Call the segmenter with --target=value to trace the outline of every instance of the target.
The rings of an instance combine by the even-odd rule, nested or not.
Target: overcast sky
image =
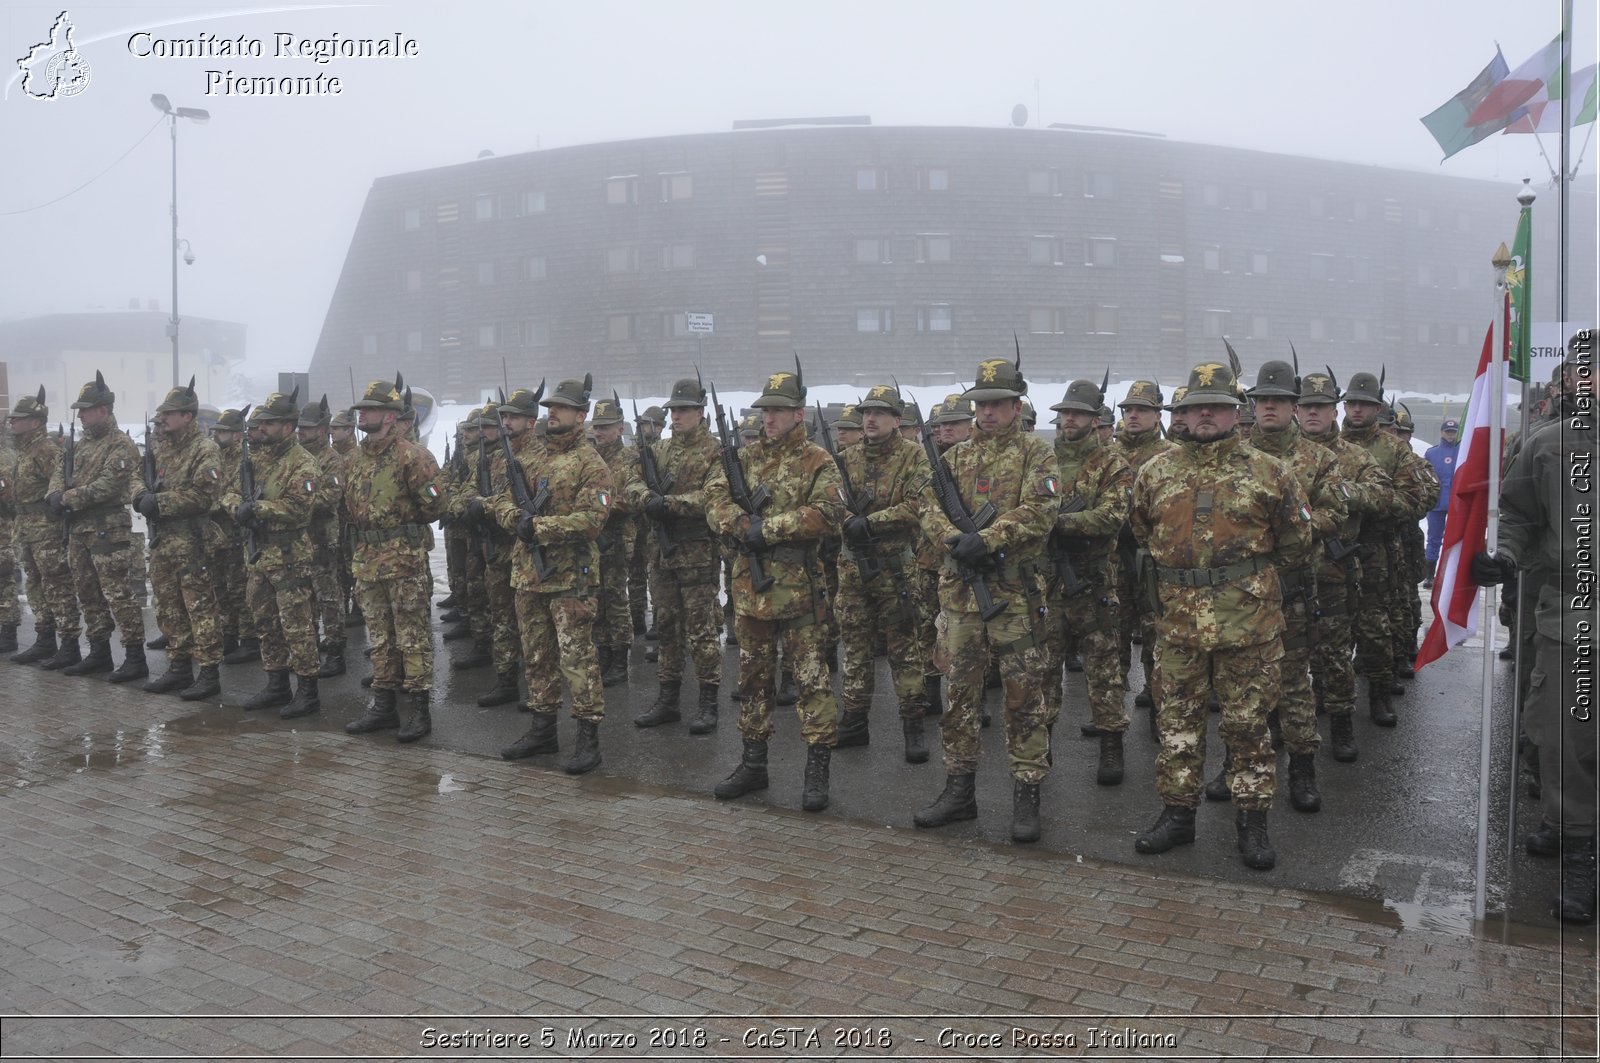
[[[79,96],[45,102],[25,98],[14,77],[0,106],[0,239],[7,248],[0,318],[125,304],[131,296],[169,304],[170,142],[149,95],[212,112],[210,124],[179,126],[180,234],[190,240],[198,262],[180,273],[182,312],[246,322],[253,370],[307,366],[365,195],[375,177],[469,160],[486,147],[499,155],[601,140],[728,129],[736,118],[868,114],[876,125],[1006,125],[1017,102],[1036,120],[1134,128],[1182,139],[1508,182],[1530,175],[1542,191],[1549,173],[1531,136],[1494,136],[1446,161],[1418,119],[1466,86],[1500,46],[1513,69],[1558,32],[1559,5],[1549,0],[1348,0],[1317,3],[1217,0],[1204,2],[876,3],[496,3],[463,1],[326,6],[100,4],[68,7],[92,81]],[[306,38],[403,36],[417,40],[418,56],[396,59],[274,60],[274,33]],[[206,95],[208,68],[249,76],[339,76],[342,95],[292,98]],[[263,58],[134,58],[127,38],[142,29],[161,39],[246,35],[264,41]],[[0,15],[6,78],[30,46],[46,38],[61,7],[8,3]],[[1594,4],[1578,2],[1574,69],[1595,61]],[[127,152],[106,174],[61,202],[31,210],[90,180]],[[1590,144],[1582,172],[1592,176],[1600,145]]]

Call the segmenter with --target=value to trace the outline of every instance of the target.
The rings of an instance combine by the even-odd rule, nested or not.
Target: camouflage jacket
[[[1438,504],[1442,487],[1431,464],[1406,442],[1398,441],[1401,452],[1400,475],[1409,481],[1410,490],[1404,492],[1408,503],[1402,522],[1408,533],[1429,512]]]
[[[32,543],[61,538],[61,520],[50,513],[45,500],[51,488],[50,484],[61,468],[62,445],[42,426],[33,433],[16,439],[16,462],[4,494],[16,513],[15,541]]]
[[[1054,446],[1055,463],[1060,479],[1060,490],[1066,502],[1080,496],[1085,506],[1076,512],[1063,512],[1056,516],[1050,549],[1064,551],[1072,561],[1110,558],[1114,553],[1118,535],[1126,523],[1131,501],[1133,471],[1117,448],[1103,443],[1093,429],[1081,441],[1070,441],[1062,434],[1057,435]],[[1102,564],[1100,577],[1114,582],[1116,572],[1105,572]],[[1090,572],[1078,572],[1079,578],[1090,579]]]
[[[739,459],[751,491],[765,485],[772,497],[760,516],[766,548],[759,556],[772,584],[764,593],[754,592],[747,553],[733,553],[733,601],[737,614],[763,620],[790,620],[809,615],[820,617],[826,595],[819,559],[822,538],[837,534],[844,513],[841,482],[834,460],[823,448],[808,441],[801,425],[778,439],[761,439],[740,449]],[[748,525],[744,510],[733,501],[721,463],[714,464],[704,490],[707,518],[719,533],[737,542]]]
[[[612,493],[608,516],[599,541],[602,552],[621,550],[630,540],[632,521],[642,498],[638,485],[642,482],[637,452],[626,446],[620,438],[610,444],[594,447],[607,466],[612,480]]]
[[[1323,539],[1338,535],[1349,514],[1349,493],[1342,480],[1337,461],[1328,449],[1304,438],[1297,424],[1291,421],[1283,431],[1267,432],[1258,425],[1248,440],[1250,445],[1282,461],[1294,476],[1310,508],[1312,541],[1307,544],[1307,552],[1298,558],[1283,557],[1284,564],[1298,567],[1317,562],[1317,552]]]
[[[16,475],[17,453],[9,432],[0,433],[0,552],[12,546],[16,510],[10,499],[11,495],[10,487]]]
[[[325,440],[317,439],[311,445],[301,444],[317,463],[319,470],[318,489],[313,505],[312,531],[318,547],[324,548],[337,545],[340,527],[346,514],[343,508],[347,459],[334,450]]]
[[[1422,485],[1415,480],[1409,472],[1403,472],[1404,457],[1402,450],[1409,449],[1375,424],[1360,428],[1345,425],[1340,432],[1341,438],[1366,450],[1387,477],[1387,494],[1374,491],[1370,499],[1372,504],[1364,511],[1362,533],[1363,542],[1387,541],[1392,536],[1396,528],[1423,497]]]
[[[215,500],[211,514],[213,522],[221,528],[231,543],[238,544],[241,540],[241,531],[233,520],[232,513],[225,503],[231,485],[237,485],[239,481],[239,470],[242,454],[241,444],[236,440],[227,446],[218,443],[218,460],[222,487]]]
[[[198,424],[192,423],[175,437],[161,433],[153,444],[157,470],[163,489],[156,494],[158,515],[155,524],[153,549],[171,553],[198,554],[202,558],[223,541],[209,517],[224,489],[219,449],[215,443],[201,433]]]
[[[427,550],[431,543],[431,526],[447,504],[439,470],[432,453],[392,431],[382,439],[367,437],[347,460],[344,471],[344,508],[352,526],[352,577],[363,582],[394,581],[414,578],[427,573]]]
[[[541,483],[549,488],[550,498],[543,515],[532,519],[537,544],[543,547],[544,561],[555,571],[547,581],[540,578],[529,545],[518,538],[512,557],[511,583],[515,589],[545,594],[591,598],[599,588],[599,552],[597,541],[609,513],[613,481],[604,461],[579,429],[540,441],[530,429],[516,455],[531,493],[538,493]],[[522,516],[508,484],[505,490],[486,503],[500,527],[513,534]]]
[[[879,442],[863,439],[861,444],[843,448],[840,453],[859,503],[867,512],[867,521],[878,546],[879,558],[890,559],[913,547],[921,538],[920,511],[922,488],[929,476],[926,454],[918,444],[902,437],[896,432]],[[854,548],[847,540],[842,546],[846,552]]]
[[[255,543],[260,552],[254,565],[261,568],[284,568],[309,565],[313,547],[307,533],[316,494],[319,471],[313,458],[292,436],[279,444],[250,445],[249,452],[259,496],[255,508],[257,526],[254,533]],[[224,507],[231,512],[242,500],[240,480],[236,477],[225,485]]]
[[[1515,563],[1525,573],[1542,573],[1534,617],[1539,635],[1566,643],[1574,670],[1581,660],[1571,647],[1593,643],[1595,584],[1592,558],[1596,507],[1594,466],[1597,443],[1596,418],[1592,409],[1573,409],[1569,415],[1529,433],[1515,463],[1507,471],[1501,490],[1498,553]]]
[[[991,434],[975,428],[972,437],[953,446],[942,456],[959,494],[970,514],[988,502],[994,505],[998,513],[981,535],[991,554],[998,555],[999,569],[987,579],[994,599],[1034,599],[1042,591],[1047,539],[1060,508],[1059,474],[1050,447],[1037,435],[1021,432],[1020,416],[1011,426]],[[946,546],[939,591],[941,608],[964,613],[979,612],[972,592]],[[931,478],[922,491],[922,524],[926,536],[943,546],[957,533],[932,493]],[[1012,609],[1024,608],[1021,600],[1013,600]]]
[[[1136,434],[1123,433],[1116,441],[1116,445],[1120,450],[1130,469],[1136,475],[1145,463],[1155,456],[1172,448],[1176,443],[1163,437],[1159,427],[1154,427],[1145,432]]]
[[[1284,626],[1278,563],[1304,557],[1311,543],[1311,516],[1307,502],[1289,468],[1235,435],[1206,444],[1187,442],[1172,447],[1148,462],[1136,476],[1130,520],[1134,536],[1149,552],[1159,575],[1159,638],[1201,651],[1259,645],[1281,638]]]
[[[665,522],[669,534],[676,545],[669,555],[658,558],[652,553],[652,558],[671,570],[693,569],[716,565],[719,561],[717,546],[712,536],[706,491],[713,475],[720,475],[720,445],[711,435],[703,420],[699,426],[684,432],[677,432],[653,444],[659,469],[670,480],[671,490],[666,494],[668,513]],[[635,489],[638,506],[647,492],[641,474]]]
[[[924,572],[936,575],[942,571],[949,552],[943,542],[929,537],[924,526],[919,528],[914,536],[914,544],[917,567]],[[947,454],[950,448],[935,442],[935,448],[941,456]],[[921,443],[917,442],[918,450],[923,452],[923,468],[927,472],[926,453]],[[920,496],[918,502],[919,524],[921,524],[921,501]]]
[[[63,502],[72,512],[72,533],[77,536],[113,530],[129,531],[132,523],[128,504],[134,495],[141,462],[137,446],[112,420],[108,419],[93,430],[85,429],[75,444],[74,487],[64,492]],[[64,490],[65,482],[59,462],[52,475],[50,491]]]

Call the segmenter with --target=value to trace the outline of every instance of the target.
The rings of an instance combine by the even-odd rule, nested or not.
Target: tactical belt
[[[779,546],[774,546],[763,552],[766,558],[784,563],[806,565],[815,557],[815,547]]]
[[[42,501],[38,502],[16,503],[12,507],[17,516],[45,514],[50,513],[50,508],[47,502]]]
[[[126,511],[127,503],[113,503],[111,504],[103,504],[90,507],[71,509],[71,516],[75,519],[84,519],[107,515],[119,511]]]
[[[1266,560],[1258,556],[1241,562],[1221,567],[1190,569],[1172,568],[1160,565],[1156,566],[1159,580],[1163,583],[1191,588],[1196,587],[1218,586],[1237,581],[1260,571],[1269,564]]]
[[[1031,632],[1029,634],[1011,642],[1003,643],[991,643],[990,650],[994,656],[1002,656],[1022,652],[1037,647],[1039,643],[1035,633]]]
[[[394,527],[366,529],[352,526],[350,534],[353,542],[358,542],[370,545],[386,542],[399,538],[405,538],[413,545],[421,545],[423,538],[423,526],[416,524],[406,524]]]
[[[901,573],[910,557],[910,547],[903,546],[892,552],[880,543],[877,559],[884,571],[897,574]],[[870,557],[858,553],[846,542],[840,546],[840,557],[859,565],[865,561],[871,561]]]

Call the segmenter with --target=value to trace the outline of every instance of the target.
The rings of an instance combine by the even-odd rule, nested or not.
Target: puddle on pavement
[[[1481,921],[1474,918],[1470,908],[1401,901],[1387,898],[1372,900],[1333,894],[1317,894],[1318,901],[1352,918],[1395,929],[1424,931],[1474,938],[1504,944],[1541,947],[1559,947],[1564,937],[1570,944],[1575,934],[1593,941],[1592,928],[1546,927],[1512,921],[1503,913],[1490,913]]]
[[[438,775],[436,791],[441,795],[460,792],[468,792],[477,790],[481,784],[473,781],[457,779],[454,774],[449,772]]]

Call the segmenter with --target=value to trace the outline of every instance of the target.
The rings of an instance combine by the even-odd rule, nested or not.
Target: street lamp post
[[[181,247],[186,263],[193,264],[194,255],[187,241],[178,238],[177,187],[177,119],[186,118],[199,124],[209,121],[209,112],[203,109],[183,107],[173,108],[167,97],[161,94],[151,95],[151,105],[168,116],[171,137],[172,167],[171,228],[171,271],[172,283],[171,312],[167,330],[172,342],[172,387],[177,388],[179,380],[178,259]]]

